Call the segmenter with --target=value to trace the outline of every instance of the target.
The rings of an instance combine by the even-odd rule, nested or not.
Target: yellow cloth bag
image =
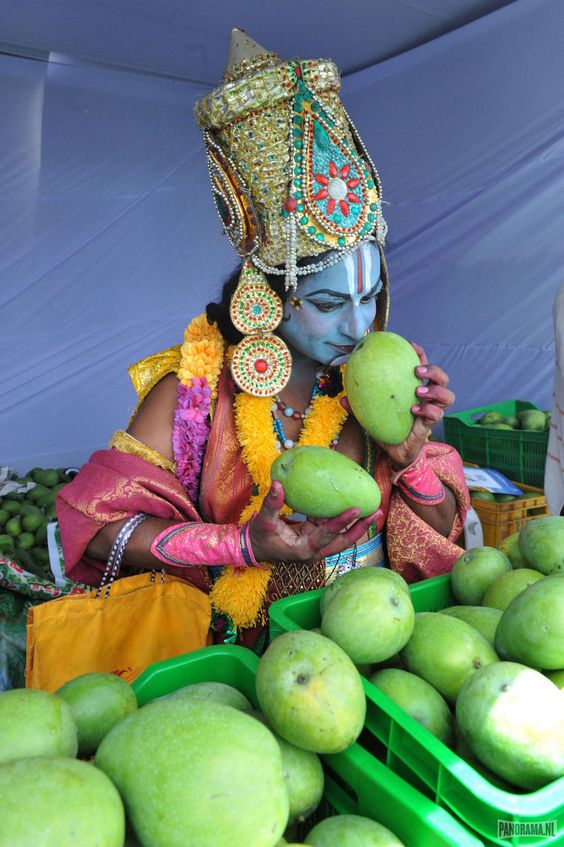
[[[67,595],[30,608],[27,620],[26,670],[26,687],[54,691],[70,679],[82,674],[94,672],[112,672],[131,682],[150,664],[207,646],[211,616],[209,596],[177,577],[151,573],[142,573],[114,581],[111,585],[83,594]]]

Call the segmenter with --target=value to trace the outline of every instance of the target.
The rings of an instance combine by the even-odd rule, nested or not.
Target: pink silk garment
[[[86,549],[90,541],[102,527],[109,523],[129,518],[138,512],[145,512],[154,516],[180,522],[202,520],[180,482],[170,473],[141,458],[113,449],[96,451],[83,466],[77,476],[58,493],[57,509],[66,574],[70,579],[95,586],[99,584],[106,563],[86,556]],[[208,572],[205,566],[167,567],[167,572],[182,577],[201,590],[209,592]]]

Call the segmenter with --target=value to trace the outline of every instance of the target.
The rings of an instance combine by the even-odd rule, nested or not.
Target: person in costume
[[[379,176],[339,98],[340,79],[336,66],[328,60],[283,61],[234,29],[223,83],[195,106],[196,118],[203,131],[213,196],[226,233],[241,258],[241,268],[225,283],[221,299],[189,323],[182,345],[154,355],[129,368],[140,401],[126,431],[116,432],[107,451],[97,451],[58,496],[58,513],[67,574],[78,581],[97,586],[109,555],[123,557],[124,569],[162,568],[186,579],[211,596],[214,628],[220,638],[259,647],[263,641],[268,605],[283,596],[319,587],[352,567],[389,566],[411,581],[449,571],[462,549],[456,545],[470,503],[459,457],[452,447],[427,440],[431,429],[454,399],[446,374],[415,345],[422,364],[415,371],[423,380],[410,434],[400,445],[374,444],[351,414],[342,384],[347,358],[365,333],[386,328],[389,306],[388,278],[383,249],[386,233]],[[270,483],[270,467],[277,454],[298,444],[330,447],[351,457],[373,474],[383,494],[379,512],[361,520],[356,508],[326,521],[289,514],[281,483]]]

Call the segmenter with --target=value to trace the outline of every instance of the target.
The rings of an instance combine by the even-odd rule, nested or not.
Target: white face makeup
[[[304,277],[299,283],[296,295],[288,297],[284,306],[284,316],[277,333],[296,351],[322,364],[338,365],[345,362],[356,344],[371,328],[376,314],[376,298],[382,286],[380,255],[376,244],[368,243],[361,246],[334,265],[316,274]]]

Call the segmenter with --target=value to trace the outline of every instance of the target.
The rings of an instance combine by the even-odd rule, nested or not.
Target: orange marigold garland
[[[234,407],[237,436],[242,449],[242,456],[258,492],[241,513],[238,523],[243,524],[259,510],[270,487],[270,466],[279,453],[272,420],[272,398],[240,393],[235,396]],[[211,601],[217,612],[227,614],[238,628],[246,628],[256,624],[267,594],[270,571],[269,566],[265,570],[225,568],[211,590]],[[212,401],[217,398],[217,386],[224,355],[224,341],[216,325],[209,324],[204,313],[193,320],[185,332],[185,339],[181,349],[181,362],[178,375],[182,382],[190,386],[194,378],[205,377],[211,390]],[[341,391],[336,397],[318,394],[311,403],[311,412],[305,419],[298,445],[328,446],[338,436],[347,416],[347,411],[340,403],[345,391]],[[288,513],[286,505],[283,510]]]

